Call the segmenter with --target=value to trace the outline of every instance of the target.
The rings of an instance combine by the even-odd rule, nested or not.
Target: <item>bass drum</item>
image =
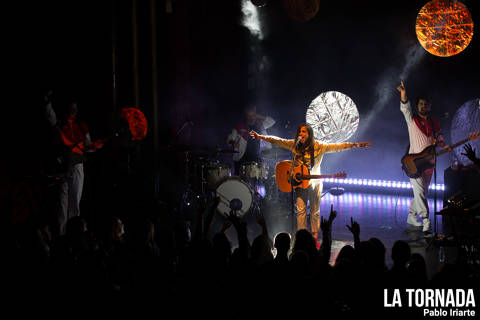
[[[226,179],[218,186],[216,190],[216,195],[221,199],[217,207],[217,211],[224,216],[228,214],[233,210],[238,217],[244,216],[250,209],[252,205],[253,199],[253,193],[249,185],[237,177],[231,177]]]

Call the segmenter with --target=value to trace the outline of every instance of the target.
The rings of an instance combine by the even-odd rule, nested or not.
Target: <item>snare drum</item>
[[[207,165],[206,170],[206,177],[207,185],[210,189],[215,190],[219,183],[226,178],[231,176],[231,167],[229,164],[213,162],[211,162]]]
[[[267,179],[268,177],[268,168],[267,164],[258,162],[250,162],[243,164],[241,168],[241,175],[247,179]]]
[[[218,212],[224,215],[229,214],[233,209],[237,216],[242,216],[246,214],[250,209],[252,205],[253,198],[253,194],[251,189],[249,185],[237,177],[231,177],[226,179],[217,187],[216,191],[216,195],[220,197],[220,201],[217,207]]]

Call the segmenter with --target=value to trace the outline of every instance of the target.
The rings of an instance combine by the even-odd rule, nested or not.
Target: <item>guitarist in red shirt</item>
[[[397,88],[401,95],[400,109],[404,115],[408,128],[410,144],[408,154],[414,154],[421,153],[426,148],[435,144],[445,149],[452,150],[444,141],[440,128],[439,121],[430,116],[431,106],[430,101],[424,97],[417,98],[416,105],[417,116],[413,114],[406,92],[403,80]],[[431,167],[419,173],[417,177],[410,177],[410,181],[413,189],[414,197],[411,203],[407,223],[418,227],[423,225],[422,232],[429,232],[430,228],[429,211],[427,199],[428,188],[433,174],[433,167]],[[421,223],[417,219],[417,215],[422,221]],[[432,164],[434,160],[431,160]]]
[[[57,133],[58,139],[63,146],[64,150],[62,158],[62,162],[65,172],[63,181],[60,187],[60,209],[57,217],[58,229],[57,231],[59,235],[65,234],[67,221],[71,218],[80,215],[80,201],[82,196],[84,177],[84,172],[83,163],[85,159],[85,153],[89,152],[93,152],[103,147],[103,140],[92,141],[86,123],[78,120],[77,116],[78,110],[78,105],[76,99],[70,99],[64,108],[66,108],[66,114],[63,120],[57,120],[57,116],[49,100],[45,107],[45,113],[48,121]]]

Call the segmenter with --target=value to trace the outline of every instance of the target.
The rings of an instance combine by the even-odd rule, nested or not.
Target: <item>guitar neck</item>
[[[333,178],[336,176],[334,175],[304,175],[303,174],[302,179],[316,179],[329,178]]]
[[[453,149],[461,145],[470,140],[471,139],[467,138],[465,139],[464,139],[450,146]],[[436,151],[436,155],[441,155],[449,151],[447,150],[449,149],[443,149],[441,150],[437,152]]]

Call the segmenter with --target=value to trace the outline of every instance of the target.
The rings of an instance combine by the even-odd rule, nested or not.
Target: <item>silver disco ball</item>
[[[355,104],[351,98],[344,94],[336,91],[329,91],[319,94],[310,104],[306,113],[306,122],[312,126],[315,135],[315,139],[325,143],[335,143],[344,142],[356,132],[359,122],[359,114]]]
[[[453,118],[451,126],[451,139],[450,144],[456,143],[468,137],[470,133],[480,130],[480,99],[475,99],[466,102],[457,110]],[[471,161],[465,156],[461,154],[465,152],[463,145],[454,149],[455,155],[461,164],[466,165],[471,164]],[[472,141],[468,141],[476,152],[478,158],[480,154],[480,139]]]

